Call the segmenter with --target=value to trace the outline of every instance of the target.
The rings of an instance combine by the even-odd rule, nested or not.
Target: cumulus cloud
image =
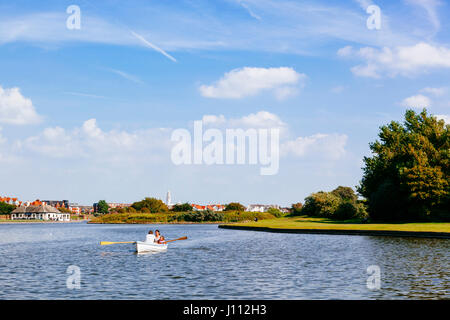
[[[368,47],[364,47],[357,50],[349,46],[339,49],[337,53],[339,57],[349,57],[363,60],[366,64],[356,65],[350,69],[356,76],[378,78],[385,75],[393,77],[398,75],[409,76],[428,71],[432,69],[445,68],[450,68],[450,49],[443,46],[434,46],[423,42],[411,46],[385,47],[379,49]]]
[[[429,87],[425,87],[427,88],[424,88],[420,91],[422,92],[431,94],[435,96],[441,96],[443,95],[447,92],[447,88],[443,87],[437,88]]]
[[[430,107],[432,102],[431,99],[426,96],[419,94],[404,99],[401,103],[402,106],[410,108],[425,108]]]
[[[224,76],[215,83],[211,85],[201,85],[199,89],[202,96],[209,98],[222,98],[237,99],[249,96],[253,96],[265,91],[272,91],[278,99],[282,99],[295,94],[303,86],[306,75],[295,71],[294,69],[288,67],[268,68],[244,67],[227,72]]]
[[[426,11],[429,22],[433,25],[433,26],[437,31],[440,27],[440,22],[437,11],[437,7],[442,4],[440,1],[434,0],[406,0],[406,2],[412,5],[418,6]]]
[[[134,131],[130,132],[122,130],[116,130],[104,131],[97,124],[96,119],[88,119],[80,127],[69,130],[59,127],[46,128],[39,134],[26,139],[20,143],[20,148],[26,150],[38,153],[47,157],[58,158],[77,158],[104,159],[107,161],[124,162],[142,157],[143,162],[152,158],[151,154],[156,150],[168,150],[170,146],[168,129],[156,128]]]
[[[323,134],[320,133],[304,137],[299,137],[294,140],[284,142],[281,146],[282,155],[287,155],[291,154],[298,157],[302,157],[310,155],[319,155],[323,157],[335,160],[340,158],[346,154],[345,148],[348,138],[346,134]]]
[[[5,123],[21,125],[25,124],[36,123],[40,121],[41,117],[37,113],[35,109],[31,100],[24,97],[21,93],[19,88],[9,88],[3,89],[0,85],[0,123]]]
[[[319,158],[324,158],[330,160],[336,160],[345,155],[345,148],[348,137],[344,134],[332,134],[318,133],[310,136],[291,138],[295,135],[289,132],[289,126],[275,114],[265,111],[260,111],[238,118],[232,118],[228,119],[222,115],[217,116],[213,115],[205,115],[202,120],[204,125],[213,126],[217,128],[238,128],[247,129],[252,128],[256,129],[263,128],[276,128],[280,130],[280,148],[282,157],[291,155],[297,157],[317,156]]]

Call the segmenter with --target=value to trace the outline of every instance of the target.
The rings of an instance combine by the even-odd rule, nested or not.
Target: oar
[[[133,244],[137,242],[133,241],[123,242],[115,242],[103,241],[99,243],[101,244],[99,245],[107,245],[116,244],[131,243]]]
[[[166,242],[166,243],[175,241],[180,240],[187,240],[188,239],[187,236],[182,237],[177,239],[164,241]]]

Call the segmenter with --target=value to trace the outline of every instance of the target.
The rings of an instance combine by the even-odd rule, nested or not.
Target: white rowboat
[[[155,243],[143,242],[137,241],[136,244],[136,249],[137,253],[152,252],[159,252],[167,250],[168,245],[166,244],[159,244]]]

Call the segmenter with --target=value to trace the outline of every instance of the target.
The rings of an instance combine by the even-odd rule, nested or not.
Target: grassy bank
[[[450,223],[438,222],[412,223],[361,223],[360,221],[354,220],[337,221],[324,218],[316,218],[304,216],[296,217],[273,219],[269,219],[256,222],[238,223],[233,224],[233,226],[240,226],[260,228],[281,229],[308,229],[331,230],[350,230],[385,231],[425,232],[445,232],[450,233]]]
[[[252,221],[256,218],[260,220],[273,219],[276,217],[268,213],[252,212],[242,212],[230,211],[228,212],[221,212],[211,217],[200,213],[185,212],[173,213],[175,212],[165,213],[126,213],[108,214],[92,218],[89,223],[106,224],[142,224],[165,223],[224,223],[237,222]]]

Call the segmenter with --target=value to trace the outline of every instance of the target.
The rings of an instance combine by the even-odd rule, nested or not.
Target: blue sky
[[[0,182],[0,195],[18,196],[21,200],[48,199],[66,199],[83,204],[90,204],[100,199],[115,202],[133,202],[145,196],[163,197],[169,188],[175,202],[222,203],[233,201],[289,205],[318,190],[330,190],[340,185],[356,186],[361,177],[362,158],[369,153],[368,143],[376,139],[378,127],[392,120],[401,120],[407,107],[419,109],[425,105],[430,112],[449,121],[450,107],[449,82],[450,78],[449,3],[435,0],[373,1],[276,1],[272,0],[176,1],[0,1]],[[282,127],[280,168],[277,175],[259,176],[259,166],[221,166],[217,165],[175,166],[170,159],[170,133],[177,128],[191,128],[193,122],[209,115],[223,120],[212,124],[224,129],[230,127]],[[81,29],[69,30],[66,26],[69,5],[77,5],[81,10]],[[366,7],[377,4],[381,11],[380,30],[368,29]]]

